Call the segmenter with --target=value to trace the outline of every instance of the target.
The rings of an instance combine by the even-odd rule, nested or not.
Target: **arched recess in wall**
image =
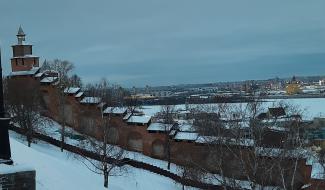
[[[72,105],[69,103],[65,103],[64,108],[64,114],[65,120],[68,125],[73,126],[74,124],[74,117]]]
[[[91,136],[95,136],[96,134],[96,123],[94,119],[92,117],[83,115],[79,117],[79,129],[82,133],[87,134]]]
[[[108,130],[108,142],[113,144],[117,144],[119,139],[119,135],[118,130],[116,127],[110,127]]]
[[[42,91],[42,94],[46,109],[49,109],[50,101],[50,97],[48,91]]]
[[[152,156],[160,157],[160,158],[164,157],[165,153],[165,146],[163,141],[158,139],[154,141],[153,140],[152,147]]]
[[[137,132],[133,132],[129,133],[127,140],[127,145],[129,149],[142,152],[143,150],[143,140],[141,134]]]

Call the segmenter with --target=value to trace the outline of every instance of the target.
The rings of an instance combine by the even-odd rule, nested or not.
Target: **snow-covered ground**
[[[42,142],[34,143],[30,149],[25,145],[24,141],[19,138],[17,134],[10,132],[13,159],[16,164],[23,166],[30,166],[36,169],[37,173],[37,189],[43,190],[56,189],[103,189],[103,180],[101,176],[90,171],[80,160],[76,160],[72,153],[61,153],[57,147]],[[132,189],[159,189],[163,190],[176,189],[181,189],[180,185],[176,184],[173,180],[147,171],[127,166],[128,172],[121,176],[116,176],[110,177],[109,184],[109,189],[115,190]],[[293,99],[285,100],[285,102],[296,105],[305,110],[305,116],[310,119],[313,117],[321,116],[325,115],[325,98],[317,98],[313,99]],[[166,161],[151,158],[140,153],[130,151],[126,151],[125,157],[130,158],[157,166],[166,169],[167,163]],[[52,137],[59,139],[60,135],[59,131],[60,127],[55,121],[54,125],[46,129],[46,133],[50,133]],[[156,113],[160,111],[161,106],[143,106],[142,111],[147,115],[153,116]],[[66,142],[73,145],[78,145],[79,141],[74,139],[68,138]],[[268,100],[265,106],[270,107],[279,100]],[[177,173],[177,166],[173,163],[170,172]],[[185,105],[177,105],[175,109],[185,109]],[[71,133],[75,134],[77,133],[70,128]],[[213,183],[218,184],[214,181]]]
[[[161,168],[167,170],[167,166],[168,164],[166,161],[158,159],[152,158],[141,153],[137,152],[124,150],[124,155],[122,155],[126,158],[128,158],[142,162],[156,166]],[[47,125],[42,127],[42,131],[46,133],[48,135],[55,139],[60,140],[61,136],[60,132],[59,132],[61,128],[60,124],[52,120],[51,121],[51,125]],[[81,142],[77,139],[73,139],[67,135],[66,139],[65,137],[65,142],[71,145],[80,146]],[[81,134],[69,127],[67,127],[66,130],[68,134],[78,135],[82,136]],[[177,174],[177,165],[176,165],[172,163],[169,171],[173,173]],[[85,145],[83,142],[83,149]],[[116,148],[120,148],[117,145]]]
[[[70,190],[79,189],[77,190],[90,189],[105,189],[103,186],[103,179],[101,175],[91,172],[73,153],[65,152],[62,153],[58,147],[53,146],[41,141],[37,141],[37,143],[33,143],[31,147],[28,147],[24,139],[24,137],[14,132],[10,132],[10,137],[12,153],[12,159],[14,160],[16,168],[28,168],[29,171],[32,168],[36,170],[36,186],[38,190],[50,190],[55,189]],[[111,176],[109,179],[109,190],[126,190],[130,189],[139,190],[147,190],[151,189],[160,190],[173,190],[182,189],[181,185],[168,178],[152,173],[148,171],[135,168],[129,166],[125,166],[126,171],[116,176]],[[205,181],[219,186],[223,180],[219,175],[212,175],[206,177]],[[236,180],[235,185],[244,189],[251,189],[249,181]],[[189,187],[185,187],[186,190],[194,190],[197,188]],[[227,180],[233,185],[234,181],[228,177]],[[268,187],[266,188],[274,189],[274,187]]]
[[[83,190],[93,190],[104,189],[102,176],[91,172],[80,160],[76,160],[73,154],[65,152],[61,153],[58,148],[40,141],[36,144],[32,144],[30,149],[16,133],[10,133],[10,137],[12,153],[12,157],[16,165],[27,166],[36,170],[36,182],[38,190],[54,190],[59,189],[76,190],[74,189]],[[162,190],[181,189],[181,186],[170,179],[147,171],[126,166],[127,172],[123,173],[122,176],[112,176],[109,180],[109,189],[114,190],[127,190],[131,189],[146,190],[153,189]]]

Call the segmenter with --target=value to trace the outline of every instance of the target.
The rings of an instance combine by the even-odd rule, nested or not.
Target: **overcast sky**
[[[268,1],[264,0],[160,0],[78,0],[57,0],[53,1],[35,0],[0,0],[0,41],[3,51],[3,65],[6,75],[10,72],[9,62],[12,55],[10,46],[16,42],[16,34],[20,23],[27,35],[27,41],[34,44],[34,54],[40,56],[41,60],[58,58],[68,60],[74,63],[76,67],[75,72],[81,76],[85,82],[96,81],[103,77],[127,87],[151,85],[163,85],[191,83],[200,83],[254,79],[264,79],[274,77],[285,77],[295,75],[325,75],[325,0],[293,0],[289,1],[277,0]]]

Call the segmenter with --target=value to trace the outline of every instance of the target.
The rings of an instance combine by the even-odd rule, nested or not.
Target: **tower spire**
[[[23,43],[24,40],[25,42],[25,37],[26,35],[23,30],[20,24],[17,35],[15,36],[17,36],[18,44],[18,45],[22,45]]]

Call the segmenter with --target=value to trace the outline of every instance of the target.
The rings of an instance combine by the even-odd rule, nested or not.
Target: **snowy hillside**
[[[53,146],[40,142],[37,144],[32,144],[32,148],[28,148],[15,134],[11,133],[10,142],[11,140],[12,157],[15,163],[19,165],[27,165],[36,169],[36,181],[38,190],[58,190],[56,189],[65,190],[63,189],[72,190],[87,190],[91,189],[93,190],[104,189],[102,176],[93,173],[84,166],[81,161],[74,159],[74,156],[70,153],[65,152],[61,153],[59,149]],[[130,190],[128,189],[137,190],[147,190],[151,189],[162,190],[181,189],[180,185],[175,184],[175,182],[169,179],[159,175],[157,175],[147,171],[138,169],[132,167],[128,167],[128,173],[126,173],[122,176],[114,176],[109,178],[109,190]]]

